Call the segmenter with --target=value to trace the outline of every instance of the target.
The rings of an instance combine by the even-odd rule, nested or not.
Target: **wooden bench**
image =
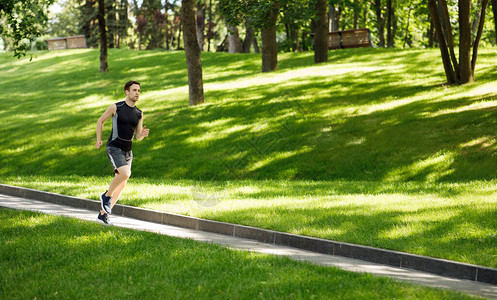
[[[366,29],[344,30],[346,31],[328,32],[328,50],[339,49],[351,48],[366,47],[372,47],[371,37],[371,33],[369,29],[365,28]],[[314,34],[311,35],[314,37]]]

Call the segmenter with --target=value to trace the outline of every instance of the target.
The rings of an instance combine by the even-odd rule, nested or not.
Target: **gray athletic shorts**
[[[118,173],[117,169],[125,165],[128,165],[131,170],[132,159],[133,161],[133,155],[132,151],[125,151],[119,148],[112,146],[106,146],[106,151],[110,161],[114,168],[114,173]]]

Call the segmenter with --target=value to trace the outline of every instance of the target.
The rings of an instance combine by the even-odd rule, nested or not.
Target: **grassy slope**
[[[1,169],[0,175],[20,174],[95,175],[108,174],[107,162],[92,149],[95,120],[109,104],[123,98],[122,85],[125,80],[132,78],[142,81],[143,96],[140,104],[152,133],[151,139],[135,149],[141,165],[133,173],[139,177],[205,179],[271,178],[292,179],[410,180],[433,181],[494,179],[497,174],[497,163],[493,155],[497,119],[493,118],[497,77],[492,62],[495,57],[495,50],[481,51],[475,83],[461,87],[447,88],[439,85],[444,81],[437,51],[361,49],[331,52],[329,64],[313,66],[311,53],[280,55],[280,72],[260,75],[258,56],[204,53],[203,60],[207,104],[194,108],[187,107],[187,82],[183,53],[110,51],[110,73],[101,75],[97,71],[97,52],[90,50],[71,51],[39,54],[32,62],[11,60],[7,55],[0,55],[3,109],[0,117],[5,125],[1,143],[8,149],[0,153],[6,167]],[[38,153],[26,160],[26,151]],[[12,115],[23,120],[11,121]]]
[[[294,299],[470,299],[471,297],[453,292],[419,287],[365,274],[358,274],[327,267],[321,267],[284,258],[228,249],[220,246],[113,227],[104,227],[100,225],[62,217],[0,209],[0,233],[2,237],[0,252],[0,299],[99,299],[109,297],[119,299]]]
[[[192,108],[187,106],[187,80],[183,53],[154,52],[110,51],[110,73],[98,74],[98,51],[80,50],[38,53],[33,62],[15,60],[5,55],[0,56],[0,77],[2,85],[0,120],[3,125],[0,141],[0,179],[5,182],[96,199],[109,180],[109,164],[103,152],[93,149],[95,121],[109,104],[123,97],[122,86],[127,79],[141,80],[143,93],[139,106],[145,113],[145,123],[151,130],[151,138],[136,144],[133,178],[120,203],[153,208],[220,220],[446,258],[497,267],[496,208],[496,121],[494,117],[497,91],[495,66],[496,50],[482,49],[477,66],[476,82],[465,86],[448,88],[441,85],[444,80],[438,50],[411,50],[356,49],[330,52],[330,63],[314,66],[311,53],[281,54],[278,73],[260,74],[260,56],[203,53],[203,66],[207,104]]]

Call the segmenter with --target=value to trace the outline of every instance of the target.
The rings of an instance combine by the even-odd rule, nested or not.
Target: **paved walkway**
[[[369,273],[379,276],[384,276],[421,285],[455,290],[470,294],[497,299],[497,286],[472,281],[450,278],[417,271],[375,264],[363,261],[336,256],[321,254],[303,250],[270,244],[224,235],[154,223],[113,215],[111,219],[114,226],[153,232],[174,237],[187,238],[202,242],[219,244],[235,249],[253,251],[268,254],[286,256],[296,260],[307,261],[320,265],[337,267],[349,271]],[[70,217],[97,222],[96,216],[97,212],[80,209],[34,200],[0,194],[0,207],[15,209],[35,211],[50,214]]]

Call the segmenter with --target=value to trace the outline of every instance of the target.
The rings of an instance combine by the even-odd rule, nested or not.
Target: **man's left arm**
[[[139,142],[149,135],[149,129],[144,126],[143,125],[143,118],[144,120],[143,113],[142,112],[142,116],[136,128],[136,137]]]

